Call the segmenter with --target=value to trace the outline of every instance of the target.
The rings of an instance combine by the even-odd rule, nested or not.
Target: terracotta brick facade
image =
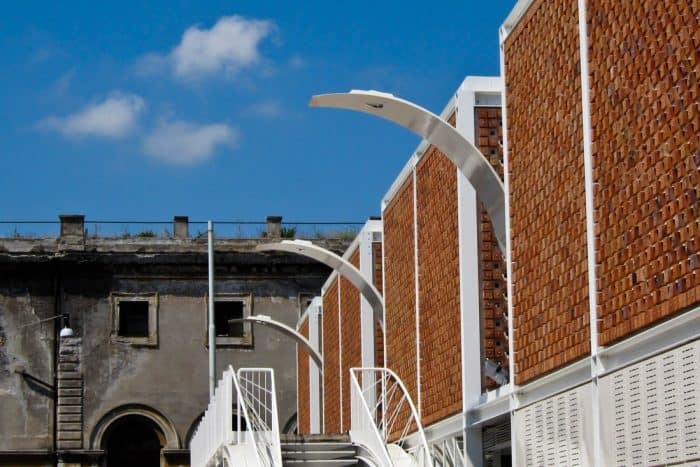
[[[423,423],[427,425],[461,411],[462,406],[460,285],[457,192],[457,171],[453,163],[434,147],[430,147],[416,166],[416,186],[418,237],[420,358],[421,362],[421,399]]]
[[[385,324],[386,338],[387,366],[401,378],[413,400],[417,402],[417,378],[415,284],[414,227],[413,178],[408,177],[383,213],[384,267],[385,288],[384,286],[386,319]]]
[[[300,434],[305,434],[310,433],[310,401],[309,358],[307,353],[301,346],[297,346],[297,395],[298,401],[297,410],[298,430]],[[299,329],[299,333],[308,339],[309,335],[309,323],[307,319]]]
[[[505,42],[504,47],[509,158],[511,244],[512,248],[513,314],[516,384],[522,384],[589,354],[590,342],[583,145],[577,0],[536,0]]]
[[[340,377],[339,328],[339,308],[338,289],[339,285],[337,277],[328,288],[323,296],[322,341],[322,349],[324,361],[323,376],[323,407],[324,433],[341,433],[340,406]]]
[[[500,364],[504,368],[508,368],[509,362],[507,352],[508,348],[507,325],[507,301],[504,297],[506,286],[504,278],[506,271],[505,260],[494,235],[491,220],[486,210],[482,206],[480,216],[481,220],[480,233],[481,287],[482,292],[481,309],[481,322],[482,350],[481,357]],[[500,107],[485,107],[475,109],[477,142],[480,150],[488,159],[498,174],[503,178],[502,113]],[[481,381],[484,388],[492,389],[498,386],[495,381],[484,376]]]
[[[383,294],[383,280],[382,257],[382,242],[374,242],[372,245],[372,257],[373,283],[379,292]],[[384,338],[383,333],[379,325],[375,323],[374,329],[375,337],[375,367],[384,367]]]
[[[342,331],[341,336],[342,353],[341,380],[343,391],[342,407],[343,415],[343,423],[341,427],[341,433],[350,429],[350,368],[362,366],[360,294],[357,288],[346,279],[341,277],[340,310]],[[349,257],[349,262],[359,269],[359,248]]]
[[[597,280],[599,331],[599,344],[606,345],[696,304],[700,298],[700,129],[699,99],[700,35],[700,4],[696,1],[644,0],[636,2],[623,2],[612,0],[589,0],[587,9],[589,29],[589,53],[592,111],[593,159],[595,190]]]

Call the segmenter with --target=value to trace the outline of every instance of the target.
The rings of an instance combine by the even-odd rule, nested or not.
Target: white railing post
[[[191,466],[196,467],[204,467],[217,462],[224,457],[226,447],[232,445],[250,446],[250,451],[259,467],[281,467],[281,452],[274,377],[272,369],[248,368],[239,369],[236,373],[230,365],[219,382],[206,411],[191,441]],[[237,429],[233,430],[234,390],[235,396]],[[240,428],[244,420],[249,436]]]
[[[353,410],[350,434],[354,442],[368,449],[382,466],[392,467],[396,461],[408,465],[432,467],[433,463],[419,416],[407,390],[398,376],[387,368],[354,368],[350,370],[351,376],[351,406]]]

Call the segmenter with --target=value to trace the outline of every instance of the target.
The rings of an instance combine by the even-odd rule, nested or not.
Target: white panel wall
[[[610,374],[600,379],[602,445],[605,465],[613,466],[673,464],[692,460],[699,461],[700,455],[700,341],[695,341]]]
[[[513,418],[513,427],[518,434],[515,450],[518,465],[555,466],[591,466],[592,435],[591,426],[591,385],[587,384],[535,403],[516,411]]]

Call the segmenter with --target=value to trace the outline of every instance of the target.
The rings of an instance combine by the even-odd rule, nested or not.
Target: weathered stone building
[[[57,238],[8,238],[0,240],[0,451],[0,465],[127,465],[136,455],[141,465],[188,465],[188,440],[208,402],[207,325],[207,239],[188,237],[186,218],[176,218],[172,238],[131,237],[122,239],[86,237],[82,216],[61,216],[61,235]],[[229,325],[228,319],[259,313],[294,326],[308,297],[318,294],[329,272],[325,266],[298,256],[257,254],[253,248],[263,240],[217,239],[215,258],[216,289],[217,375],[229,365],[272,367],[275,371],[281,430],[294,429],[296,413],[296,372],[294,343],[266,328],[251,328],[251,324]],[[74,336],[58,337],[64,321],[68,321]],[[324,241],[325,246],[340,250],[344,247]],[[280,232],[274,225],[269,233]]]

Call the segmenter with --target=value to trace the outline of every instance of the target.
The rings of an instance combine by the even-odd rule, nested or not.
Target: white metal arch
[[[255,315],[242,318],[229,320],[229,322],[250,322],[252,323],[270,327],[293,339],[306,350],[309,355],[317,364],[321,372],[323,367],[322,356],[310,343],[304,336],[292,328],[281,322],[274,320],[269,316],[265,315]]]
[[[308,257],[316,260],[330,267],[343,276],[354,285],[368,302],[372,308],[375,319],[379,324],[383,332],[384,330],[384,322],[383,317],[384,303],[381,295],[371,282],[365,278],[359,270],[349,262],[332,252],[328,250],[303,240],[285,240],[278,243],[261,244],[256,247],[256,251],[279,251],[293,253]]]
[[[490,216],[497,241],[502,252],[505,252],[506,238],[505,215],[505,193],[502,181],[489,162],[480,151],[450,124],[426,109],[391,94],[375,91],[353,90],[348,93],[325,94],[313,96],[309,106],[348,109],[370,114],[393,122],[410,130],[423,138],[436,147],[450,159],[471,183]]]

